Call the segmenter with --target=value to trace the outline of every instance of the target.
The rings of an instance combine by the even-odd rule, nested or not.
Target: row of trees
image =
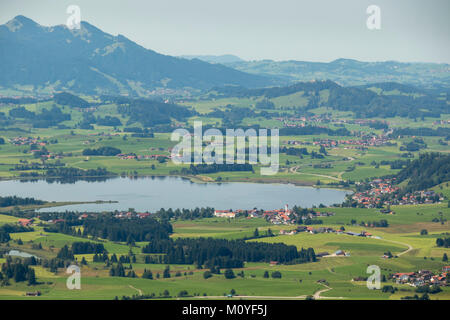
[[[252,164],[201,164],[195,165],[191,164],[189,168],[182,168],[181,173],[183,174],[190,175],[207,174],[221,172],[249,171],[254,171]]]
[[[448,238],[437,238],[436,241],[436,245],[439,247],[449,248],[450,246],[450,237]]]
[[[40,205],[45,204],[45,201],[34,199],[36,198],[23,198],[15,196],[8,196],[4,197],[0,197],[0,207],[20,206],[21,205]]]
[[[115,156],[121,153],[122,153],[120,149],[114,147],[106,146],[105,147],[101,147],[96,149],[92,149],[88,148],[83,150],[82,154],[85,156]]]
[[[299,250],[298,252],[297,247],[279,243],[247,242],[243,240],[232,240],[208,238],[179,238],[175,240],[171,239],[157,239],[151,242],[141,250],[144,253],[160,253],[164,254],[164,263],[173,264],[191,264],[195,263],[199,266],[204,266],[208,267],[217,266],[221,268],[242,267],[244,261],[255,262],[265,262],[276,261],[282,263],[288,263],[294,261],[303,262],[316,260],[313,248]]]

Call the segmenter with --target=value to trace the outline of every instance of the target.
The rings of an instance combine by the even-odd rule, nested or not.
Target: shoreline
[[[355,190],[348,188],[343,188],[338,186],[325,184],[320,186],[315,184],[296,180],[295,181],[280,179],[271,179],[259,178],[243,179],[219,181],[216,181],[206,176],[198,175],[199,176],[187,175],[157,174],[149,175],[124,176],[119,174],[118,175],[98,176],[88,176],[75,178],[76,181],[84,181],[88,179],[99,179],[128,178],[132,179],[139,178],[164,177],[176,177],[189,180],[194,183],[205,184],[210,183],[214,183],[218,184],[223,183],[245,183],[268,184],[290,184],[299,187],[308,187],[318,189],[329,189],[347,191],[351,193],[355,193]],[[58,183],[58,180],[68,179],[63,177],[52,177],[41,176],[37,177],[0,177],[0,182],[5,181],[22,181],[33,180],[37,181],[46,180],[54,180]]]
[[[25,211],[28,210],[38,210],[48,208],[54,208],[58,207],[74,205],[93,204],[117,203],[119,203],[120,202],[113,200],[97,200],[95,201],[48,201],[45,203],[41,205],[18,206],[19,208],[20,209]],[[0,214],[4,214],[6,212],[11,211],[14,207],[9,206],[11,207],[1,207],[0,210]]]

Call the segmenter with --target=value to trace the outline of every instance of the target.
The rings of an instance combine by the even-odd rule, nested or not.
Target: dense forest
[[[57,103],[61,105],[64,105],[76,108],[86,108],[90,106],[89,102],[75,95],[65,92],[61,92],[63,93],[58,93],[54,95],[53,100]]]
[[[51,109],[44,109],[39,113],[32,112],[23,107],[18,107],[10,110],[8,115],[12,118],[19,119],[24,119],[32,124],[34,128],[47,128],[51,126],[54,126],[63,121],[71,120],[71,115],[67,113],[63,113],[60,108],[55,105],[53,105]]]
[[[99,243],[85,242],[73,242],[71,246],[71,250],[73,254],[97,254],[107,252],[103,245],[104,244]]]
[[[203,218],[208,218],[213,217],[214,213],[214,208],[206,207],[207,208],[184,209],[176,209],[174,210],[170,208],[168,209],[161,209],[157,211],[154,215],[155,217],[163,220],[178,219],[187,220],[191,220]]]
[[[93,129],[93,124],[99,125],[102,126],[109,126],[114,127],[123,125],[122,124],[122,123],[117,117],[109,116],[108,115],[103,117],[100,116],[96,117],[93,114],[89,113],[83,113],[82,120],[78,123],[78,127],[81,129]]]
[[[434,129],[425,127],[412,128],[406,127],[408,128],[395,128],[392,133],[391,136],[395,137],[402,136],[439,136],[450,137],[450,128],[440,127]]]
[[[308,126],[302,127],[291,127],[281,128],[279,131],[280,136],[304,135],[314,135],[327,134],[331,136],[349,136],[352,134],[345,128],[340,128],[335,130],[324,127],[312,126]]]
[[[36,264],[36,260],[32,259],[25,259],[23,260],[18,258],[14,259],[8,256],[5,263],[3,263],[1,267],[0,278],[2,285],[8,285],[10,279],[13,279],[16,283],[28,281],[27,282],[28,285],[33,285],[37,284],[36,277],[34,269],[30,266]]]
[[[121,153],[121,150],[117,148],[113,147],[99,147],[101,148],[93,149],[88,148],[83,150],[82,154],[85,156],[115,156]]]
[[[288,155],[296,156],[301,157],[304,155],[308,155],[309,154],[307,150],[307,148],[296,148],[283,146],[283,147],[280,148],[280,153],[285,153]]]
[[[145,127],[151,127],[160,124],[167,124],[171,123],[171,119],[173,118],[179,121],[183,121],[188,117],[193,116],[195,112],[185,107],[174,104],[155,101],[147,99],[137,99],[135,100],[129,100],[127,104],[119,105],[118,110],[119,113],[124,116],[130,116],[127,125],[135,123],[139,123]]]
[[[166,221],[159,221],[151,217],[141,218],[122,219],[106,216],[98,216],[85,219],[82,224],[73,219],[71,224],[69,221],[58,223],[46,229],[46,231],[54,232],[58,232],[86,237],[91,236],[97,238],[107,239],[111,241],[125,242],[130,243],[145,241],[151,241],[155,239],[168,239],[172,231],[172,225]],[[78,232],[71,226],[82,225],[82,232],[78,228]]]
[[[439,184],[443,182],[450,181],[450,155],[438,153],[425,153],[420,155],[418,159],[411,161],[406,168],[402,169],[395,177],[398,184],[404,181],[408,181],[405,187],[405,191],[415,191],[424,190]]]
[[[280,243],[247,242],[243,240],[232,240],[209,238],[179,238],[175,240],[171,239],[164,239],[153,241],[142,249],[142,253],[161,253],[165,254],[164,263],[173,264],[190,264],[194,263],[200,266],[205,266],[209,267],[213,266],[230,268],[233,267],[241,267],[244,261],[251,262],[265,262],[276,261],[282,263],[299,263],[317,260],[313,248],[299,250],[294,246],[290,246]]]

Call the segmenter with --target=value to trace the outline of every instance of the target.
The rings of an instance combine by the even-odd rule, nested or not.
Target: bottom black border
[[[355,300],[331,300],[297,301],[257,300],[210,300],[200,301],[196,300],[148,301],[77,301],[48,300],[22,301],[15,300],[13,301],[0,301],[0,309],[5,310],[15,310],[24,316],[29,313],[31,317],[40,314],[50,317],[54,315],[59,318],[69,316],[74,316],[78,318],[100,316],[111,315],[115,318],[125,316],[129,319],[134,317],[139,318],[143,316],[148,319],[279,319],[286,317],[293,319],[312,316],[323,318],[327,316],[337,318],[348,316],[354,317],[381,316],[388,314],[392,316],[394,311],[403,317],[408,314],[416,314],[430,307],[437,307],[441,310],[448,310],[450,300],[430,301],[393,301],[379,300],[375,301]],[[214,315],[211,314],[211,307],[215,308]]]

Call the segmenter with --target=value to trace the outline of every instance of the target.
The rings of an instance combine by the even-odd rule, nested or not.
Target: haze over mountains
[[[276,76],[281,81],[308,81],[312,79],[323,80],[332,80],[344,86],[362,85],[377,82],[396,82],[413,85],[418,87],[433,88],[450,88],[450,65],[446,64],[426,63],[403,63],[394,61],[376,62],[364,62],[351,59],[338,59],[330,62],[284,61],[263,60],[259,61],[234,61],[224,63],[225,65],[241,71],[263,76]]]
[[[239,57],[235,55],[227,54],[223,54],[225,55],[184,55],[180,56],[181,58],[190,59],[198,59],[206,62],[213,63],[218,63],[223,64],[239,62],[245,62],[245,60],[244,60]]]
[[[219,64],[210,64],[197,59],[189,60],[163,55],[151,50],[145,49],[122,35],[114,36],[106,33],[86,22],[82,22],[79,30],[70,30],[64,25],[44,27],[23,16],[18,16],[0,27],[0,86],[10,88],[21,86],[32,86],[43,91],[60,90],[69,90],[74,92],[94,94],[105,93],[113,94],[128,93],[135,95],[145,95],[157,87],[206,89],[218,85],[243,85],[252,87],[270,85],[271,79],[238,71]]]
[[[104,32],[87,22],[81,22],[81,30],[70,30],[64,25],[45,27],[24,16],[18,16],[0,27],[0,93],[24,94],[37,93],[50,94],[56,91],[69,91],[74,93],[148,96],[166,89],[175,90],[179,92],[207,90],[216,87],[233,85],[249,88],[289,85],[297,81],[324,80],[329,79],[345,86],[362,85],[375,82],[396,82],[434,89],[448,89],[450,85],[450,66],[446,64],[386,62],[362,62],[354,60],[340,59],[328,63],[296,61],[274,61],[270,60],[246,61],[234,55],[210,56],[188,56],[174,57],[160,54],[137,44],[122,35],[114,36]]]

